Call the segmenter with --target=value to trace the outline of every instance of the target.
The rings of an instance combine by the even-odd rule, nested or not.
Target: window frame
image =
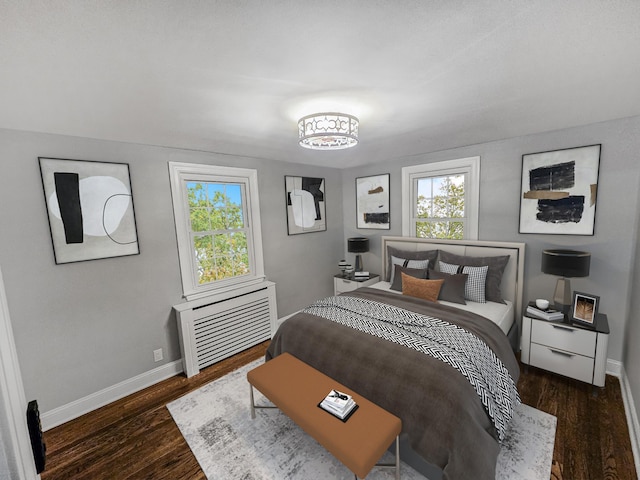
[[[480,175],[480,157],[476,156],[410,166],[402,168],[402,235],[415,237],[416,227],[415,207],[417,203],[417,180],[421,178],[436,177],[465,174],[465,210],[463,239],[472,240],[478,240],[479,222]]]
[[[261,231],[257,170],[244,168],[174,162],[169,162],[169,170],[180,267],[184,299],[193,300],[208,295],[263,282],[265,278]],[[191,224],[186,184],[191,182],[210,183],[234,183],[244,185],[243,211],[246,215],[247,241],[250,273],[202,284],[197,282],[197,271],[198,265],[193,250]]]

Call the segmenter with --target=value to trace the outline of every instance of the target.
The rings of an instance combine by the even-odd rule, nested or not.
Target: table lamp
[[[589,275],[590,265],[590,253],[582,251],[558,249],[551,249],[542,251],[542,256],[541,269],[543,273],[559,276],[554,295],[554,303],[564,311],[568,310],[572,300],[572,292],[569,278],[576,277],[585,277]]]
[[[369,239],[365,237],[354,237],[347,239],[348,245],[348,252],[352,253],[356,253],[355,271],[359,272],[363,271],[363,264],[362,259],[360,254],[365,253],[369,251]]]

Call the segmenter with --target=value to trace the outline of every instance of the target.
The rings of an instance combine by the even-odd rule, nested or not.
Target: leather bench
[[[374,466],[394,468],[396,479],[400,479],[399,436],[401,429],[401,420],[348,388],[287,353],[284,353],[247,373],[247,377],[250,387],[251,417],[255,418],[255,408],[278,408],[325,448],[355,474],[356,478],[364,478]],[[352,395],[359,407],[345,423],[317,406],[319,403],[333,388]],[[395,464],[376,464],[392,443],[395,438]],[[254,387],[272,402],[274,406],[257,406],[254,400]]]

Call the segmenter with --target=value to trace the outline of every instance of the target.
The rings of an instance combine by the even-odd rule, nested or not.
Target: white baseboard
[[[182,359],[166,364],[132,378],[49,411],[42,413],[40,417],[43,431],[45,431],[60,425],[122,398],[183,372],[183,364]]]
[[[621,390],[630,437],[631,445],[634,458],[636,471],[640,473],[640,427],[633,397],[626,373],[625,368],[621,368],[620,382],[621,386]]]
[[[640,427],[633,397],[626,372],[622,363],[611,359],[607,359],[606,373],[618,377],[620,382],[621,392],[630,438],[636,471],[640,473]]]
[[[621,378],[623,370],[623,367],[621,362],[610,359],[607,359],[606,369],[606,373],[615,376],[619,378]]]
[[[167,379],[184,372],[182,359],[166,364],[132,378],[49,411],[41,413],[40,418],[43,430],[46,431],[129,395]],[[278,326],[285,320],[296,313],[277,319]]]

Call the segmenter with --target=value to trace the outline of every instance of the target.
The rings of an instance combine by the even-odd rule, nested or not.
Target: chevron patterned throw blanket
[[[306,308],[303,312],[319,316],[343,325],[407,347],[435,358],[453,367],[465,377],[474,388],[494,425],[500,442],[504,439],[506,429],[520,400],[515,383],[505,366],[486,343],[470,332],[456,325],[437,318],[413,312],[399,307],[362,298],[343,295],[323,299]]]

